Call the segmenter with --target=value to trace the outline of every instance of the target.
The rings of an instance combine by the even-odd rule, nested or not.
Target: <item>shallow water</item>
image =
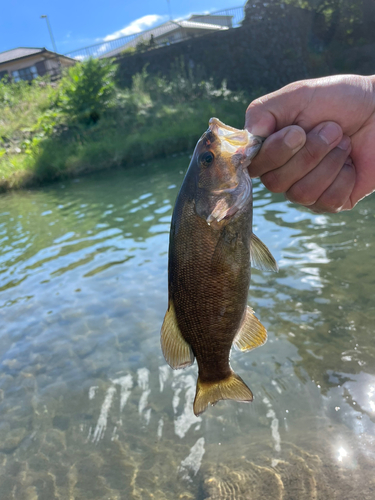
[[[248,301],[270,333],[267,345],[249,353],[233,352],[232,367],[251,387],[256,398],[249,406],[222,401],[197,419],[192,412],[197,366],[174,372],[164,363],[159,344],[159,333],[167,303],[167,262],[168,232],[173,203],[189,160],[184,156],[128,170],[103,173],[30,192],[11,193],[0,197],[0,499],[7,500],[234,499],[300,500],[315,499],[375,499],[375,353],[374,342],[375,314],[375,195],[363,201],[353,212],[334,215],[315,215],[294,206],[255,183],[254,231],[269,247],[281,266],[278,274],[254,272]]]

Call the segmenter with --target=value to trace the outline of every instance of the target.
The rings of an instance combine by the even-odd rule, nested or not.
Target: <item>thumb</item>
[[[306,82],[294,82],[273,93],[268,94],[253,101],[248,107],[246,113],[245,127],[250,133],[264,137],[268,136],[284,127],[295,124],[299,114],[306,108],[310,96],[311,90],[306,86]]]
[[[267,137],[273,133],[276,129],[277,120],[269,108],[269,104],[267,101],[267,96],[257,99],[251,103],[248,107],[246,112],[245,127],[251,134],[263,137]]]

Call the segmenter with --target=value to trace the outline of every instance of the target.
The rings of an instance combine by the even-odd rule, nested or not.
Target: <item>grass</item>
[[[0,190],[25,185],[32,182],[35,159],[31,153],[30,146],[38,142],[46,136],[45,124],[41,122],[41,117],[52,115],[50,108],[54,106],[56,95],[56,87],[44,81],[33,82],[32,84],[23,81],[16,83],[6,83],[0,82]]]
[[[230,92],[224,85],[217,89],[211,82],[196,80],[190,72],[180,65],[170,80],[158,77],[149,77],[145,71],[133,78],[133,86],[128,89],[121,89],[114,85],[115,75],[112,66],[102,73],[103,82],[97,86],[97,95],[88,95],[87,85],[76,85],[82,76],[67,75],[56,88],[45,82],[0,84],[0,191],[38,185],[66,177],[111,168],[143,163],[158,157],[163,157],[186,151],[192,151],[201,134],[207,129],[209,117],[215,116],[235,127],[242,128],[246,106],[250,98],[241,93]],[[95,79],[95,62],[91,70],[91,79]],[[81,64],[76,71],[82,73],[87,70]],[[79,103],[80,109],[75,113],[74,103]],[[79,92],[84,93],[81,99]],[[85,109],[85,98],[88,103]]]

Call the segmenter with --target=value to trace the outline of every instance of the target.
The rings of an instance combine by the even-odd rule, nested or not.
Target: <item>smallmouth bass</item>
[[[169,298],[168,307],[161,330],[161,344],[165,359],[173,369],[185,368],[197,360],[199,372],[193,410],[196,416],[220,400],[230,399],[242,402],[252,402],[253,394],[241,378],[232,371],[229,360],[232,344],[243,352],[265,344],[267,337],[266,330],[247,305],[247,300],[251,274],[251,264],[258,268],[277,271],[277,264],[267,248],[252,232],[252,184],[247,168],[261,146],[264,139],[251,135],[248,131],[236,129],[223,124],[216,117],[209,121],[209,127],[197,143],[187,172],[176,200],[171,223],[169,250],[168,279]]]

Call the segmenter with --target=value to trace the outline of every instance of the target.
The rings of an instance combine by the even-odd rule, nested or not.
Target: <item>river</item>
[[[375,271],[375,195],[361,202],[353,211],[332,215],[316,215],[268,192],[258,181],[254,182],[254,232],[267,244],[280,266],[279,274],[254,270],[248,300],[270,335],[266,345],[249,353],[232,352],[231,365],[255,393],[253,403],[220,402],[198,418],[192,413],[197,367],[174,371],[166,365],[160,349],[159,333],[167,305],[167,267],[168,233],[173,204],[190,159],[185,155],[124,170],[111,171],[57,183],[37,190],[15,192],[0,196],[0,499],[5,500],[131,500],[135,499],[256,500],[370,500],[375,498]]]

